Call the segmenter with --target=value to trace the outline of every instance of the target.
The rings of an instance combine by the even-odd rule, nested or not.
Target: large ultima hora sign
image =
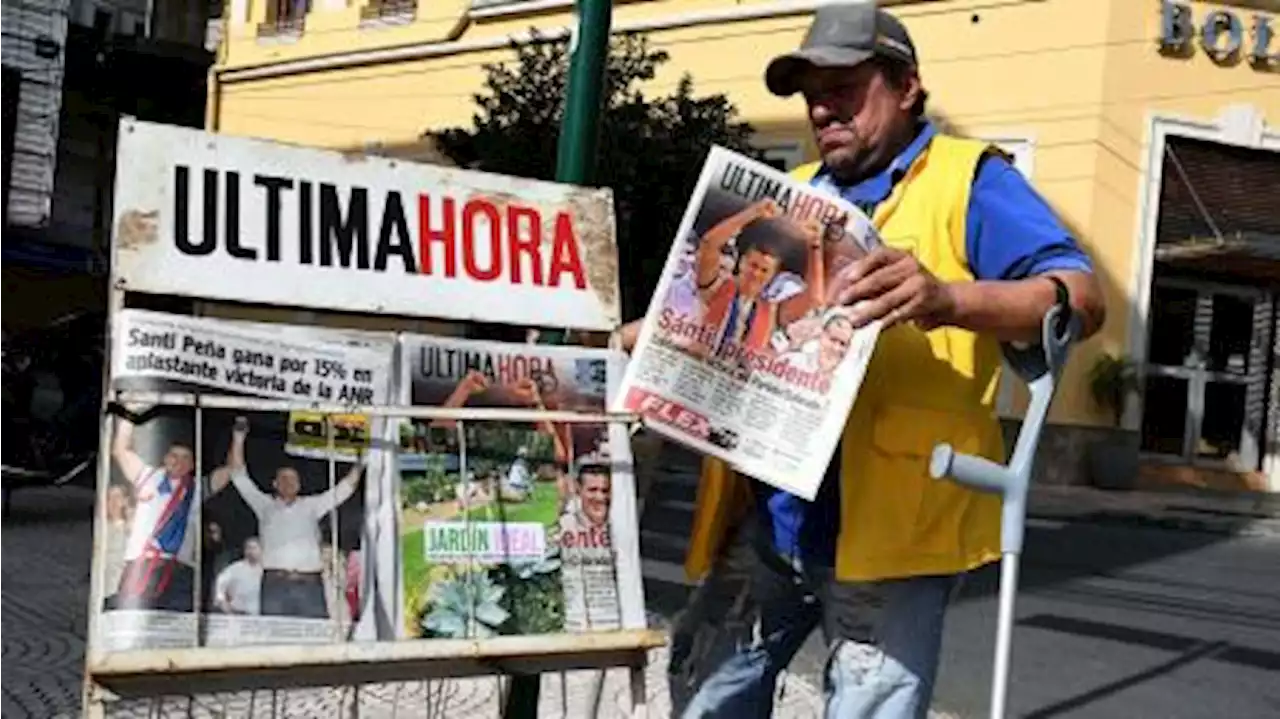
[[[1280,40],[1276,40],[1277,24],[1274,17],[1255,12],[1246,18],[1245,13],[1224,9],[1215,9],[1205,13],[1197,20],[1190,3],[1161,0],[1162,14],[1160,45],[1162,51],[1180,53],[1190,52],[1197,39],[1203,51],[1219,62],[1228,62],[1244,58],[1257,69],[1270,71],[1280,67]]]

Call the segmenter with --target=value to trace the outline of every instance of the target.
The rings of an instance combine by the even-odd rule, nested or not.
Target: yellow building
[[[1088,482],[1091,462],[1099,438],[1124,439],[1128,457],[1142,456],[1142,481],[1175,481],[1280,491],[1280,375],[1273,371],[1273,347],[1280,347],[1276,309],[1280,222],[1280,36],[1280,1],[1238,0],[1224,4],[1166,0],[903,0],[885,3],[905,21],[916,40],[933,111],[944,115],[954,130],[1003,145],[1089,247],[1106,285],[1111,314],[1105,331],[1075,352],[1044,443],[1046,482]],[[311,0],[309,12],[290,14],[288,0],[231,0],[217,66],[210,85],[209,129],[344,150],[412,142],[426,130],[469,124],[485,64],[510,58],[509,43],[528,39],[528,28],[564,33],[573,21],[571,0]],[[615,3],[613,31],[643,31],[672,57],[655,83],[670,88],[686,70],[700,93],[726,93],[759,132],[758,141],[780,165],[791,166],[814,156],[800,99],[778,99],[767,92],[761,79],[767,58],[797,46],[816,2],[801,0],[634,0]],[[1088,371],[1103,352],[1130,356],[1144,369],[1146,391],[1131,403],[1119,433],[1109,414],[1096,406],[1088,389]],[[1002,413],[1016,417],[1021,393],[1011,385],[1002,395]]]

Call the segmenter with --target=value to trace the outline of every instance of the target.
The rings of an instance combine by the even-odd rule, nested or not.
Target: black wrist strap
[[[1069,288],[1063,280],[1055,275],[1050,274],[1043,276],[1054,284],[1056,297],[1055,302],[1059,309],[1055,322],[1055,335],[1060,338],[1067,332],[1072,313]]]

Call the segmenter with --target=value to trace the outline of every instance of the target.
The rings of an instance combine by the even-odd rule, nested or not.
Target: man
[[[202,611],[211,611],[216,608],[216,595],[211,589],[215,586],[218,575],[235,561],[234,550],[225,540],[221,525],[214,521],[207,521],[205,525],[205,533],[201,547],[201,562],[202,578],[201,583],[203,598],[201,603]]]
[[[119,414],[111,450],[117,468],[131,487],[134,504],[123,555],[124,565],[110,608],[191,612],[195,604],[195,547],[198,540],[200,505],[203,498],[219,492],[228,482],[227,469],[221,468],[206,479],[197,479],[194,452],[189,445],[179,442],[170,443],[159,467],[149,465],[134,449],[134,420],[129,415],[143,415],[147,410],[135,407]]]
[[[696,234],[691,232],[684,239],[681,255],[677,263],[663,306],[694,322],[700,321],[702,313],[702,305],[697,286],[696,272],[697,262],[698,238]]]
[[[786,359],[790,365],[802,370],[829,376],[833,373],[847,354],[855,332],[855,328],[846,308],[832,309],[818,317],[793,323],[787,330],[792,337],[791,349],[781,354],[779,359]],[[808,323],[808,327],[796,327]]]
[[[133,511],[133,499],[129,484],[113,481],[108,484],[105,507],[106,545],[103,555],[105,567],[104,572],[104,607],[114,606],[116,602],[115,594],[120,586],[125,566],[125,550],[130,538],[130,528]]]
[[[612,484],[609,466],[603,457],[596,455],[584,458],[576,470],[578,488],[576,504],[559,517],[557,539],[563,564],[562,576],[565,598],[565,631],[586,631],[618,628],[620,620],[618,597],[613,590],[617,585],[609,522]]]
[[[216,577],[213,596],[218,611],[229,614],[260,615],[261,603],[261,589],[263,574],[261,543],[257,537],[251,537],[245,540],[243,547],[243,558],[226,566]]]
[[[520,445],[515,458],[509,467],[501,487],[503,498],[511,497],[511,501],[524,501],[532,490],[533,477],[528,465],[528,448]]]
[[[696,279],[703,306],[702,324],[715,328],[715,345],[700,349],[714,353],[727,350],[731,346],[740,346],[750,350],[767,350],[775,331],[802,316],[820,300],[811,292],[802,292],[784,301],[772,301],[762,296],[782,269],[781,250],[766,241],[755,242],[742,251],[732,269],[727,271],[720,262],[726,246],[753,222],[777,217],[779,210],[773,198],[765,198],[723,220],[704,233],[696,253]],[[805,271],[805,287],[821,287],[822,261],[821,226],[808,222],[802,229],[808,252]]]
[[[301,482],[297,469],[287,466],[277,469],[273,482],[274,497],[262,491],[248,473],[245,461],[244,445],[249,431],[247,418],[237,417],[233,429],[228,461],[231,482],[257,517],[262,553],[261,615],[323,619],[329,618],[323,574],[326,560],[321,551],[322,539],[319,521],[352,496],[359,485],[367,456],[355,464],[338,484],[319,494],[300,496]]]
[[[760,716],[769,713],[776,679],[811,631],[820,626],[830,646],[826,671],[828,716],[894,719],[926,716],[931,700],[946,607],[962,575],[999,558],[1000,498],[929,478],[926,464],[934,444],[945,442],[996,460],[1005,452],[993,405],[1001,361],[999,342],[1039,340],[1043,314],[1061,298],[1068,298],[1087,337],[1104,323],[1104,301],[1089,260],[1040,196],[996,149],[976,141],[945,136],[924,119],[926,99],[913,42],[901,22],[869,3],[821,6],[800,49],[768,64],[766,85],[779,96],[803,95],[822,160],[793,174],[857,205],[870,215],[887,245],[849,263],[829,278],[828,300],[848,307],[855,327],[880,319],[885,326],[830,470],[812,504],[736,475],[715,461],[705,463],[686,571],[702,578],[730,537],[743,495],[751,499],[744,530],[757,551],[751,586],[754,617],[732,656],[713,669],[684,712],[685,717]]]

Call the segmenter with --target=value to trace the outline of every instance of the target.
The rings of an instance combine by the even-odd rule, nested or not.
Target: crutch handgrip
[[[1013,478],[1007,468],[988,459],[981,457],[957,453],[951,445],[943,443],[936,446],[933,452],[930,463],[930,473],[933,479],[949,478],[963,485],[982,491],[1004,495]]]
[[[930,464],[930,474],[935,479],[946,479],[977,490],[1002,496],[1002,532],[1001,537],[1002,551],[1016,553],[1021,551],[1024,533],[1026,496],[1029,482],[1027,476],[983,457],[958,453],[948,444],[939,444],[934,449]]]

